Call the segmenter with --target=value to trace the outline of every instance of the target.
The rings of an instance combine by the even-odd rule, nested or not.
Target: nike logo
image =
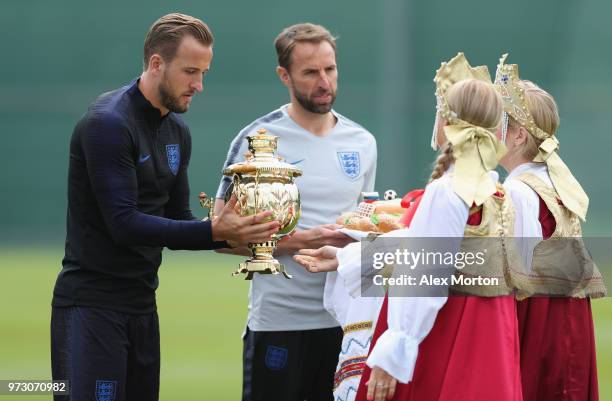
[[[149,155],[140,155],[139,159],[139,163],[142,164],[147,161],[150,157],[150,153]]]
[[[291,162],[289,164],[295,165],[304,161],[305,159],[306,161],[305,157],[304,159],[301,159],[297,161]]]

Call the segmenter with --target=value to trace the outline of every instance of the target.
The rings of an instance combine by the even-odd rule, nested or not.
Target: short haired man
[[[201,20],[181,14],[168,14],[154,23],[147,34],[144,47],[144,73],[128,85],[98,97],[76,126],[71,140],[68,185],[67,233],[63,266],[54,288],[51,328],[53,379],[69,380],[71,400],[131,400],[146,401],[158,399],[160,362],[158,317],[156,312],[155,291],[158,285],[157,275],[163,247],[174,249],[211,249],[266,239],[278,229],[278,222],[262,223],[269,214],[241,218],[233,211],[234,197],[214,221],[198,221],[190,211],[187,171],[191,150],[191,140],[188,128],[178,114],[188,110],[192,97],[203,89],[203,75],[208,71],[212,56],[213,35]]]
[[[355,209],[361,192],[373,190],[376,170],[376,143],[374,137],[364,128],[332,110],[337,88],[336,41],[323,26],[306,23],[291,26],[281,32],[275,42],[278,59],[277,75],[289,91],[290,103],[256,120],[241,131],[231,144],[225,166],[241,161],[247,149],[246,136],[262,128],[279,137],[277,154],[303,170],[303,175],[295,180],[301,193],[302,213],[297,232],[290,238],[279,243],[278,258],[292,276],[291,281],[279,276],[255,274],[251,287],[247,328],[244,343],[243,401],[275,401],[332,400],[333,381],[343,332],[322,304],[326,274],[310,274],[293,261],[290,254],[300,249],[330,245],[342,247],[351,240],[336,230],[338,226],[332,224],[341,213]],[[217,192],[216,208],[225,206],[223,199],[231,181],[224,177]]]

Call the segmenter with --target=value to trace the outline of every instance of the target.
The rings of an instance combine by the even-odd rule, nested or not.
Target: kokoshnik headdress
[[[487,66],[471,67],[463,53],[459,53],[448,62],[443,62],[437,71],[434,80],[436,86],[437,114],[449,123],[444,128],[445,135],[453,147],[453,155],[455,159],[452,181],[454,190],[465,202],[469,207],[473,204],[480,205],[497,191],[496,185],[487,172],[496,168],[499,160],[506,152],[504,145],[499,142],[494,133],[498,127],[480,127],[460,119],[455,111],[451,110],[447,98],[447,91],[453,84],[468,79],[476,79],[492,85]],[[432,138],[432,147],[436,150],[437,117]]]
[[[497,67],[495,82],[496,88],[501,95],[504,103],[504,125],[502,129],[502,140],[505,144],[507,128],[508,115],[514,119],[534,137],[543,142],[539,145],[538,153],[532,161],[546,163],[552,183],[564,206],[584,221],[588,210],[589,198],[558,154],[559,142],[555,135],[546,132],[536,125],[535,121],[529,110],[524,94],[525,90],[520,83],[518,64],[505,64],[508,54],[503,54]]]

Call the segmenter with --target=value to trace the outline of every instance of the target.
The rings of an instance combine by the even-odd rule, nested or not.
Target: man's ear
[[[286,68],[279,66],[276,67],[276,72],[279,77],[279,78],[284,85],[288,87],[290,86],[290,81],[291,79],[289,73]]]
[[[164,60],[159,54],[155,53],[150,57],[148,67],[148,69],[152,74],[157,75],[161,74],[162,71],[164,66]]]

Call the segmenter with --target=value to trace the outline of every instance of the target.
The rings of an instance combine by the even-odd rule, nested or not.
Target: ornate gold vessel
[[[298,189],[294,182],[294,178],[302,174],[301,170],[290,164],[282,162],[280,157],[275,156],[278,137],[267,133],[265,129],[259,129],[256,135],[247,136],[249,153],[244,162],[233,164],[224,170],[222,174],[233,177],[233,188],[232,193],[236,195],[239,212],[242,216],[249,216],[265,211],[272,211],[274,215],[269,219],[280,221],[280,230],[273,236],[271,240],[264,243],[250,243],[248,246],[252,253],[252,257],[240,265],[233,274],[247,273],[245,279],[251,280],[254,273],[275,274],[281,273],[288,278],[292,277],[286,273],[284,266],[272,256],[277,243],[281,238],[290,234],[295,230],[301,213],[300,198]]]

